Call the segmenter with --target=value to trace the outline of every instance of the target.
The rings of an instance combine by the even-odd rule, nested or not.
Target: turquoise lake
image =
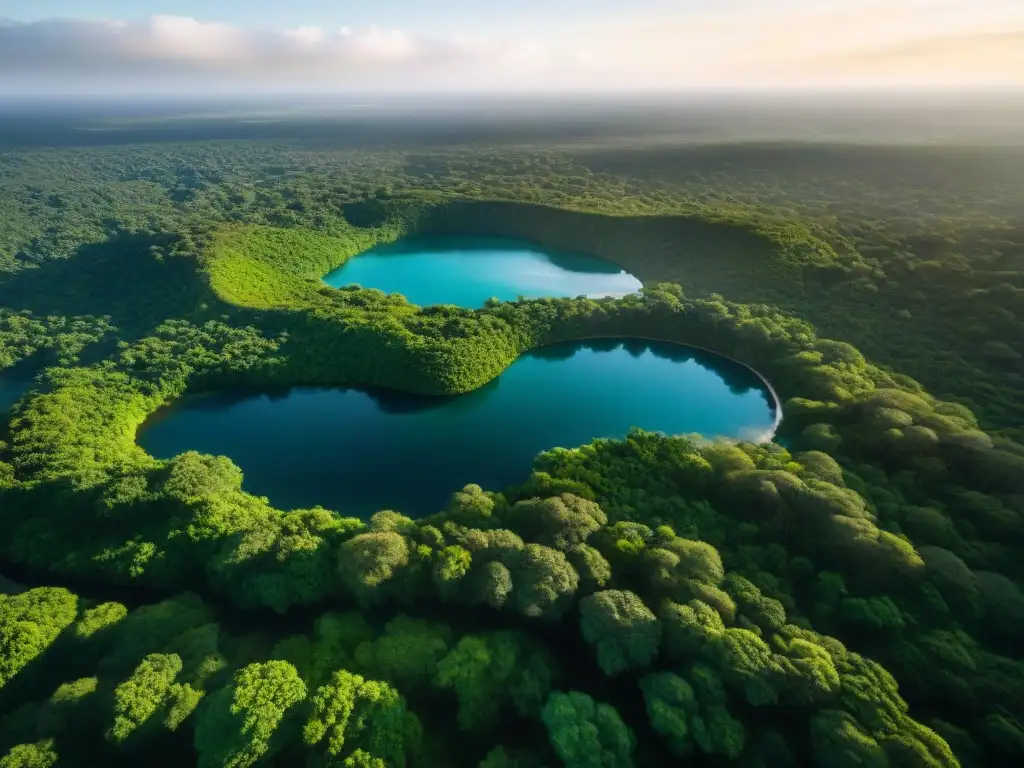
[[[401,293],[411,302],[423,306],[443,303],[472,308],[479,308],[492,296],[507,302],[521,296],[529,298],[589,296],[593,298],[624,295],[641,289],[640,281],[611,262],[584,254],[543,248],[524,241],[496,238],[417,236],[378,246],[355,256],[322,279],[333,288],[356,284],[366,288],[376,288],[388,293]]]
[[[496,379],[473,393],[449,397],[426,397],[376,390],[313,388],[293,388],[277,392],[237,392],[193,395],[155,414],[139,432],[138,443],[155,457],[168,458],[188,450],[229,457],[245,471],[244,490],[268,497],[277,508],[289,509],[322,505],[346,515],[365,516],[381,509],[395,509],[414,517],[441,510],[451,493],[472,482],[494,491],[526,480],[535,454],[554,447],[575,447],[601,437],[623,437],[632,426],[670,434],[693,433],[759,440],[771,433],[776,413],[774,400],[763,383],[750,369],[720,357],[678,345],[641,341],[602,340],[551,346],[523,356]]]

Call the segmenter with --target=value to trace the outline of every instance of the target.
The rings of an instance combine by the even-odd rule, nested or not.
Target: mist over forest
[[[569,94],[389,94],[250,96],[235,94],[148,97],[136,95],[9,96],[0,101],[0,142],[8,146],[82,146],[138,141],[171,141],[215,139],[253,139],[311,141],[326,147],[552,143],[573,146],[607,143],[643,146],[732,142],[838,142],[884,144],[1024,144],[1024,91],[998,90],[988,93],[949,91],[713,91],[670,94],[587,93]]]

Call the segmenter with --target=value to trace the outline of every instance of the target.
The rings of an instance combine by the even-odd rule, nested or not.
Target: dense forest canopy
[[[0,574],[0,634],[0,766],[119,765],[569,766],[989,766],[1024,762],[1024,445],[1024,151],[1014,146],[742,142],[712,144],[601,135],[593,122],[575,143],[566,129],[526,142],[412,138],[412,130],[366,146],[321,124],[313,135],[210,138],[194,123],[181,130],[30,147],[17,120],[0,151],[0,378],[33,382],[10,410],[0,408]],[[542,453],[518,486],[454,489],[448,506],[418,520],[388,509],[362,519],[324,508],[280,510],[242,490],[242,471],[227,458],[190,453],[159,461],[135,445],[135,430],[160,406],[193,391],[306,384],[381,386],[428,394],[466,393],[491,380],[525,351],[568,339],[633,335],[698,345],[740,360],[767,376],[784,404],[777,443],[717,443],[645,432]],[[627,298],[493,301],[480,310],[418,306],[378,290],[324,287],[319,277],[371,245],[421,231],[512,236],[614,259],[646,285]]]

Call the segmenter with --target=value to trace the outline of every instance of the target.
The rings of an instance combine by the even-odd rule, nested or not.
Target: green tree
[[[668,656],[675,661],[684,661],[707,654],[714,641],[724,633],[725,626],[720,615],[710,606],[698,600],[692,600],[685,605],[665,601],[661,608],[661,620],[664,630],[664,647]]]
[[[612,577],[612,571],[611,566],[602,554],[595,548],[585,544],[574,548],[567,552],[567,559],[580,576],[580,591],[586,593],[595,591],[608,585]]]
[[[328,683],[318,688],[309,703],[310,712],[303,730],[303,742],[319,756],[315,764],[332,765],[343,759],[365,760],[369,757],[380,761],[384,765],[402,768],[407,764],[407,752],[416,749],[420,735],[420,727],[416,717],[407,711],[402,697],[387,683],[365,679],[344,670],[333,673]],[[364,753],[357,758],[353,756],[359,752]]]
[[[109,631],[127,616],[128,610],[124,605],[114,602],[107,602],[83,611],[74,625],[74,635],[76,640],[87,641],[92,639],[101,634],[109,634]]]
[[[58,755],[53,747],[53,739],[49,739],[31,744],[20,744],[15,746],[0,759],[0,768],[50,768],[58,764]]]
[[[580,624],[583,637],[595,649],[599,665],[606,675],[613,676],[632,669],[642,668],[651,664],[656,657],[661,639],[661,625],[656,616],[635,593],[622,590],[606,590],[594,594],[580,601]]]
[[[229,766],[233,768],[246,768],[273,754],[289,740],[290,734],[282,734],[280,728],[287,726],[291,711],[306,698],[306,687],[293,667],[286,662],[271,661],[250,664],[237,672],[231,684],[209,696],[200,709],[193,740],[199,756],[198,765],[202,768]]]
[[[465,486],[462,490],[454,493],[447,508],[448,518],[456,522],[475,528],[490,527],[496,507],[495,495],[485,492],[479,485],[471,484]]]
[[[512,575],[509,569],[505,564],[498,561],[491,561],[475,567],[471,573],[468,587],[471,603],[483,603],[497,609],[505,605],[513,589]]]
[[[699,713],[692,719],[691,728],[694,740],[700,751],[710,755],[719,754],[731,759],[736,759],[742,754],[746,745],[746,731],[743,724],[735,718],[728,708],[728,697],[719,674],[711,667],[701,662],[692,666],[687,676],[699,706]]]
[[[113,722],[105,734],[107,739],[121,748],[129,747],[136,749],[159,736],[161,730],[172,731],[194,710],[203,695],[186,684],[175,683],[175,679],[182,670],[182,660],[175,654],[151,654],[145,657],[130,677],[115,688],[114,693]]]
[[[844,768],[855,766],[863,768],[882,768],[889,765],[885,752],[874,738],[867,733],[849,713],[836,710],[823,710],[813,717],[811,723],[811,733],[815,765],[825,768]]]
[[[698,715],[698,705],[692,688],[684,678],[670,672],[660,672],[641,677],[640,686],[644,696],[647,715],[653,729],[663,737],[673,753],[680,758],[685,758],[692,752],[693,746],[690,730],[690,721]]]
[[[542,499],[536,498],[517,502],[511,509],[510,518],[516,530],[529,540],[564,551],[581,546],[591,534],[607,523],[607,516],[596,503],[568,493],[564,493],[559,496]]]
[[[635,744],[635,738],[613,706],[604,703],[596,702],[586,694],[574,691],[566,693],[555,691],[550,696],[541,714],[542,719],[547,729],[552,747],[567,768],[629,768],[633,765],[632,754]]]
[[[393,588],[403,569],[409,562],[409,547],[402,535],[394,532],[372,532],[358,535],[344,542],[339,549],[339,571],[343,583],[362,604],[368,605],[383,601],[389,588]]]
[[[433,578],[441,597],[451,598],[458,594],[464,579],[470,570],[472,559],[470,552],[457,545],[449,545],[438,552],[433,571]]]
[[[417,690],[429,688],[436,673],[439,661],[447,654],[451,641],[451,629],[443,624],[399,615],[387,623],[383,634],[374,640],[363,643],[356,648],[355,656],[358,666],[368,675],[388,681],[405,689]]]
[[[485,731],[499,724],[502,707],[511,704],[520,716],[531,717],[539,713],[551,687],[553,672],[552,665],[546,654],[525,636],[514,632],[495,632],[478,635],[467,635],[438,663],[437,682],[440,687],[453,689],[459,701],[458,722],[461,729],[469,731]]]
[[[0,688],[4,687],[27,665],[46,651],[62,631],[74,622],[77,612],[77,597],[65,589],[44,587],[32,589],[17,595],[0,595]]]
[[[569,606],[579,584],[579,576],[561,551],[536,544],[526,544],[521,551],[511,552],[505,563],[511,572],[513,585],[511,605],[523,616],[557,619]]]
[[[776,631],[786,623],[786,614],[784,606],[779,601],[762,594],[761,590],[749,580],[735,573],[730,573],[725,579],[724,585],[726,590],[735,601],[737,609],[743,616],[764,632]]]

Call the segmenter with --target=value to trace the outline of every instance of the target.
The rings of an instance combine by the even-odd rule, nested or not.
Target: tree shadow
[[[81,245],[71,258],[52,261],[40,267],[24,269],[0,281],[0,306],[15,310],[29,310],[37,316],[56,315],[83,315],[108,316],[118,328],[122,337],[140,337],[166,319],[197,315],[203,306],[216,304],[217,300],[198,274],[198,264],[194,256],[171,253],[177,237],[174,233],[139,234],[119,232],[100,243]]]

